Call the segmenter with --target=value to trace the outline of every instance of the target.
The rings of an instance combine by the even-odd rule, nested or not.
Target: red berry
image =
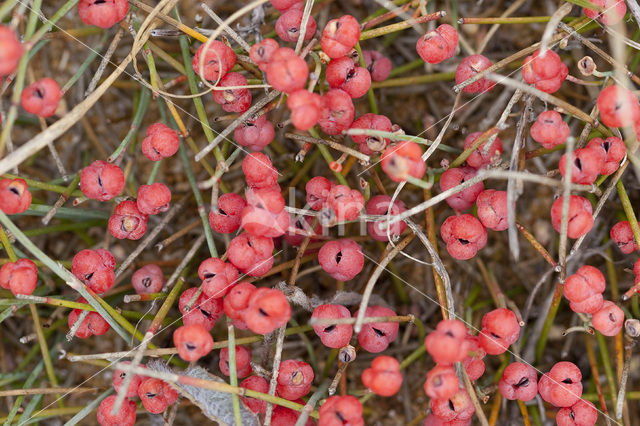
[[[22,45],[16,36],[15,32],[8,27],[9,26],[0,25],[0,45],[2,48],[0,51],[0,78],[14,73],[16,70],[23,53],[23,47]]]
[[[248,186],[254,188],[264,188],[273,186],[277,184],[278,174],[271,161],[268,156],[260,152],[255,152],[247,155],[242,162],[242,169]]]
[[[638,246],[636,242],[630,225],[628,221],[620,221],[611,228],[610,235],[611,238],[618,247],[622,253],[629,254],[633,252],[638,250]]]
[[[223,311],[223,301],[219,298],[211,298],[201,293],[189,311],[186,308],[196,292],[197,288],[191,288],[184,291],[181,295],[179,301],[179,309],[183,316],[182,319],[184,325],[199,325],[203,327],[207,330],[212,330],[216,322],[222,315]]]
[[[387,79],[392,69],[392,64],[390,59],[379,52],[374,50],[363,50],[363,57],[365,61],[365,64],[370,74],[373,81],[383,81]]]
[[[137,375],[133,375],[128,388],[125,396],[128,398],[136,397],[138,394],[138,388],[143,380],[145,380],[144,376]],[[122,370],[116,369],[113,374],[113,378],[112,383],[114,388],[116,392],[119,392],[120,386],[124,381],[128,373]],[[130,362],[123,362],[126,364],[130,364]]]
[[[581,385],[582,376],[578,367],[574,363],[562,361],[555,364],[549,372],[544,374],[540,379],[538,383],[538,390],[542,399],[556,407],[571,407],[579,400],[582,394],[582,383]]]
[[[478,336],[480,345],[488,354],[497,355],[504,353],[509,347],[509,346],[517,341],[520,333],[520,325],[516,316],[511,310],[504,308],[499,308],[484,315],[482,319],[482,328]]]
[[[573,163],[571,180],[575,183],[582,184],[592,184],[596,179],[604,165],[605,156],[601,149],[586,148],[578,149],[573,152]],[[566,173],[566,154],[563,154],[560,160],[559,164],[560,174],[564,177]]]
[[[141,185],[138,190],[137,199],[137,205],[138,209],[142,214],[149,215],[153,215],[165,212],[170,209],[171,191],[167,186],[161,183],[154,183],[150,185]]]
[[[473,77],[477,74],[491,66],[492,62],[484,56],[479,54],[475,54],[464,58],[457,67],[455,73],[455,79],[457,85]],[[462,89],[465,93],[485,93],[493,89],[495,83],[482,77],[481,79],[469,85]]]
[[[597,105],[600,112],[601,121],[607,126],[612,127],[621,127],[631,125],[640,118],[640,105],[638,99],[635,94],[623,87],[616,85],[612,85],[602,90],[599,95],[597,101]]]
[[[431,64],[437,64],[454,56],[458,43],[458,34],[455,28],[447,24],[442,24],[434,30],[428,32],[417,40],[416,48],[417,52],[424,61]]]
[[[437,365],[427,373],[424,388],[425,393],[432,399],[449,399],[455,395],[459,388],[459,380],[452,366]]]
[[[137,394],[139,396],[144,407],[147,411],[153,414],[163,413],[169,404],[165,391],[168,387],[171,389],[167,383],[159,379],[150,377],[144,379],[140,385]]]
[[[123,239],[138,240],[146,233],[148,216],[140,212],[135,201],[130,200],[125,200],[118,204],[109,220],[108,225],[109,230],[112,236],[119,239]]]
[[[364,386],[368,388],[377,395],[386,396],[392,396],[398,392],[402,384],[403,378],[400,372],[400,364],[395,358],[387,356],[377,356],[372,362],[371,367],[364,370],[361,377]]]
[[[236,354],[236,370],[238,378],[243,378],[248,376],[252,373],[251,360],[251,351],[243,346],[235,346]],[[229,361],[229,349],[226,347],[221,349],[220,354],[219,367],[221,372],[226,376],[230,376]]]
[[[288,96],[287,105],[291,112],[291,119],[294,126],[299,130],[306,131],[315,126],[319,119],[323,105],[323,100],[321,96],[303,89],[300,89],[293,92]]]
[[[407,210],[402,200],[396,200],[390,207],[391,197],[386,195],[378,195],[371,198],[367,204],[365,212],[369,215],[388,215],[391,217],[398,215]],[[404,221],[399,221],[391,224],[387,232],[386,226],[382,220],[381,221],[371,222],[367,222],[367,232],[374,240],[381,241],[389,241],[389,235],[393,238],[400,236],[407,226]]]
[[[345,425],[354,426],[364,426],[364,421],[362,417],[363,406],[356,397],[350,395],[338,396],[333,395],[326,400],[319,409],[319,419],[318,426],[341,426]]]
[[[402,141],[397,144],[388,146],[381,157],[381,166],[384,172],[388,175],[390,179],[396,182],[401,182],[406,180],[408,175],[419,179],[423,177],[427,167],[422,159],[422,150],[418,144],[408,141]]]
[[[353,328],[352,324],[334,324],[330,325],[320,324],[315,324],[313,327],[314,331],[324,345],[330,348],[341,348],[347,345],[351,339],[353,332]],[[341,305],[329,304],[324,304],[315,308],[311,317],[313,319],[335,319],[350,318],[351,314],[347,308]]]
[[[598,413],[594,404],[589,401],[580,398],[573,406],[560,409],[556,415],[556,420],[557,426],[593,426],[597,423]]]
[[[0,210],[9,215],[21,213],[27,210],[31,204],[32,198],[27,184],[25,180],[20,178],[14,179],[0,179]]]
[[[246,147],[253,151],[259,151],[265,148],[274,139],[275,131],[273,124],[268,120],[265,113],[255,120],[250,120],[245,122],[234,130],[234,138],[241,146]]]
[[[266,237],[254,236],[247,233],[243,233],[232,240],[227,250],[229,261],[232,264],[243,273],[252,276],[262,276],[270,270],[273,264],[273,258],[272,254],[274,247],[273,239]]]
[[[277,380],[277,386],[276,391],[280,397],[290,400],[295,400],[308,394],[311,388],[314,376],[314,372],[310,365],[305,362],[292,360],[283,360],[280,365]]]
[[[323,105],[318,122],[320,129],[328,135],[336,135],[341,133],[350,127],[353,122],[355,115],[355,109],[353,103],[349,94],[341,89],[331,89],[322,97]]]
[[[97,421],[102,426],[134,426],[136,418],[136,404],[132,401],[126,398],[125,399],[118,413],[112,414],[113,409],[117,395],[111,395],[104,399],[100,404],[97,413]]]
[[[230,291],[224,299],[223,303],[224,309],[224,313],[230,318],[234,320],[240,320],[244,311],[248,308],[249,299],[256,289],[254,285],[247,281],[243,281],[232,287]]]
[[[83,23],[100,27],[105,29],[111,27],[124,19],[127,14],[129,9],[129,5],[127,0],[80,0],[78,7],[78,14]]]
[[[267,66],[273,54],[279,47],[279,46],[276,40],[269,38],[263,40],[259,43],[252,44],[250,51],[250,56],[251,60],[255,62],[258,66],[261,71],[266,71]]]
[[[80,188],[83,193],[87,198],[94,199],[101,201],[107,201],[112,199],[120,193],[124,187],[125,179],[123,171],[118,166],[100,160],[96,160],[88,166],[83,169],[81,173]]]
[[[568,234],[569,238],[576,239],[589,232],[593,226],[592,206],[588,200],[579,196],[571,195],[569,203],[568,226]],[[553,227],[559,232],[561,228],[562,208],[563,198],[562,196],[554,201],[551,210],[551,218]]]
[[[81,281],[96,293],[101,294],[109,290],[115,282],[115,275],[114,270],[116,263],[114,256],[109,251],[102,249],[93,250],[87,249],[81,251],[74,256],[72,260],[72,273]]]
[[[485,371],[485,365],[483,358],[487,355],[483,348],[480,346],[478,337],[467,334],[466,343],[468,350],[468,354],[463,360],[463,365],[471,381],[474,381],[482,377]]]
[[[308,65],[301,57],[297,55],[293,49],[287,48],[279,48],[273,52],[267,64],[265,69],[267,81],[274,89],[288,94],[302,88],[307,80],[309,73]]]
[[[228,293],[232,286],[236,284],[238,279],[238,270],[232,265],[225,262],[218,258],[208,258],[201,263],[198,269],[198,274],[202,282],[201,287],[204,294],[209,298],[219,298],[223,297]]]
[[[480,193],[476,199],[477,211],[478,217],[484,226],[495,231],[502,231],[508,228],[507,191],[497,191],[492,189],[488,189]]]
[[[300,246],[308,234],[309,235],[318,235],[322,234],[322,226],[320,223],[316,223],[315,228],[311,226],[315,219],[313,216],[305,216],[304,217],[298,218],[284,235],[284,238],[287,243],[292,246]],[[309,240],[313,243],[320,241],[315,238]]]
[[[465,214],[457,216],[451,216],[446,219],[440,228],[442,240],[447,244],[447,250],[450,255],[456,259],[461,260],[467,260],[475,256],[476,253],[486,245],[487,239],[487,231],[479,220],[475,217],[469,214]]]
[[[466,210],[472,207],[478,196],[484,189],[484,183],[481,181],[466,189],[448,197],[445,202],[452,208],[459,211]],[[460,167],[456,168],[451,168],[442,173],[439,183],[440,188],[442,192],[446,191],[463,183],[474,177],[477,173],[476,169],[469,167]]]
[[[337,19],[333,19],[328,22],[324,28],[321,40],[321,49],[331,58],[336,58],[348,55],[358,41],[360,36],[360,26],[356,18],[350,15],[344,15]]]
[[[306,201],[313,210],[319,211],[326,207],[327,201],[331,190],[334,185],[331,181],[321,176],[315,176],[307,182],[305,186],[306,196]]]
[[[612,26],[621,21],[625,16],[627,9],[625,2],[622,0],[594,0],[590,2],[602,8],[602,11],[588,8],[584,8],[584,14],[589,18],[593,20],[599,20],[604,25]]]
[[[286,325],[291,317],[291,308],[285,296],[280,290],[267,288],[257,288],[249,297],[247,307],[242,313],[241,319],[244,321],[250,330],[257,334],[267,334],[282,326]]]
[[[87,338],[93,335],[99,336],[103,335],[109,331],[110,326],[106,320],[104,320],[102,316],[96,312],[90,312],[80,325],[74,336],[83,339]],[[68,315],[68,325],[70,329],[77,321],[80,315],[83,311],[79,309],[75,309]],[[79,303],[86,303],[86,300],[80,298]]]
[[[430,405],[434,415],[445,421],[462,420],[466,420],[471,418],[475,411],[470,398],[464,389],[459,389],[452,397],[445,399],[431,399]]]
[[[602,150],[604,154],[604,163],[600,171],[600,174],[605,175],[609,175],[618,170],[620,163],[626,154],[626,147],[622,139],[613,136],[604,140],[600,138],[594,138],[589,141],[587,148]]]
[[[14,295],[22,294],[25,295],[31,295],[35,289],[37,284],[37,267],[34,262],[28,259],[19,259],[15,262],[9,262],[3,265],[0,269],[0,287],[10,290]]]
[[[513,362],[507,366],[503,372],[499,385],[499,390],[503,397],[509,400],[518,400],[526,402],[532,400],[536,396],[538,391],[537,382],[537,374],[535,369],[529,365],[519,362]]]
[[[577,270],[576,273],[568,277],[565,282],[564,289],[564,295],[570,302],[570,306],[573,311],[581,313],[594,313],[602,308],[603,301],[602,294],[606,288],[606,284],[604,276],[597,268],[589,265],[584,265]]]
[[[243,210],[241,214],[241,227],[246,230],[249,234],[264,237],[277,237],[283,235],[289,228],[290,217],[287,211],[284,210],[285,205],[283,197],[278,187],[270,187],[268,188],[250,188],[246,193],[247,205]]]
[[[542,55],[539,49],[534,54],[525,58],[523,65],[523,78],[526,83],[535,85],[536,88],[544,92],[550,93],[554,93],[561,87],[562,83],[566,78],[568,74],[568,67],[562,61],[559,55],[553,51],[548,50]]]
[[[142,141],[141,148],[143,155],[152,161],[158,161],[164,158],[171,157],[178,151],[180,142],[178,134],[172,129],[162,123],[159,122],[152,125],[147,129],[146,138]]]
[[[444,421],[433,414],[429,414],[425,420],[423,426],[470,426],[471,422],[471,419],[463,420]]]
[[[344,185],[333,185],[327,198],[328,206],[335,211],[335,219],[339,222],[356,220],[365,204],[364,196],[359,191],[350,189],[350,188]]]
[[[625,317],[624,313],[617,305],[610,301],[604,301],[602,308],[593,314],[591,320],[593,327],[605,336],[614,336],[621,332]]]
[[[235,232],[240,228],[241,220],[241,213],[246,205],[245,201],[240,195],[232,193],[228,193],[218,197],[218,208],[217,212],[211,211],[209,214],[209,223],[212,229],[217,232],[226,234]]]
[[[390,132],[393,126],[390,120],[386,116],[368,113],[361,116],[351,124],[350,129],[369,129]],[[382,152],[390,142],[390,139],[376,136],[358,135],[351,135],[352,140],[358,144],[361,152],[368,155],[371,155],[377,152]]]
[[[192,60],[192,67],[196,74],[206,80],[215,82],[219,80],[234,67],[236,60],[236,56],[233,50],[225,44],[217,40],[213,40],[210,44],[205,54],[204,52],[205,44],[202,44],[198,49]],[[201,70],[201,60],[203,62]]]
[[[490,165],[497,159],[499,159],[503,151],[503,147],[500,138],[496,137],[489,147],[487,147],[488,140],[484,142],[468,157],[466,161],[468,165],[474,168],[479,168]],[[483,132],[474,132],[467,136],[464,141],[464,148],[466,149],[473,145],[474,142]]]
[[[364,263],[364,258],[360,245],[351,239],[331,240],[324,244],[318,253],[318,260],[323,270],[329,274],[333,278],[340,281],[347,281],[352,279],[362,270]]]
[[[366,352],[377,353],[384,351],[390,343],[394,341],[398,334],[399,326],[398,322],[378,322],[374,323],[364,323],[358,337],[358,342]],[[396,314],[393,310],[380,306],[369,306],[365,311],[365,317],[382,317],[395,316]],[[357,318],[358,311],[353,315]]]
[[[300,36],[303,13],[303,8],[302,3],[298,3],[301,7],[292,7],[282,13],[282,15],[277,20],[275,26],[276,32],[281,39],[286,42],[297,42]],[[316,30],[316,20],[311,16],[309,16],[304,37],[304,40],[309,40],[314,37]]]
[[[246,87],[240,88],[230,88],[233,87],[238,87],[247,86],[247,80],[242,74],[235,72],[229,72],[222,77],[218,83],[217,88],[231,87],[227,89],[222,90],[214,89],[212,93],[214,101],[220,105],[224,111],[242,113],[249,109],[252,98],[250,91]]]
[[[348,93],[351,98],[358,98],[366,94],[371,84],[371,77],[367,69],[356,65],[351,57],[347,56],[332,59],[327,66],[326,71],[326,78],[328,83],[331,88],[338,88],[343,90]]]
[[[165,283],[165,278],[159,266],[155,264],[148,264],[139,269],[133,274],[131,279],[133,287],[137,294],[153,293],[157,293],[161,291]]]
[[[26,112],[45,118],[52,116],[55,112],[62,97],[62,93],[57,82],[50,78],[44,78],[27,87],[22,91],[21,98],[21,105]]]
[[[461,321],[454,319],[443,320],[438,323],[435,330],[427,335],[424,341],[425,348],[437,364],[442,365],[450,365],[456,362],[462,361],[468,354],[468,345],[466,341],[467,333],[467,328]]]
[[[207,330],[202,325],[196,324],[184,325],[175,330],[173,337],[173,341],[178,351],[180,358],[188,362],[195,361],[206,355],[211,351],[213,344],[213,339]]]
[[[268,393],[269,384],[265,378],[258,376],[250,376],[244,380],[240,383],[240,387],[264,393]],[[255,413],[264,413],[266,410],[266,406],[267,402],[265,401],[250,397],[240,396],[240,398],[245,405],[252,411]]]
[[[287,408],[283,406],[275,406],[273,410],[272,417],[271,426],[295,426],[296,423],[300,415],[300,412]],[[305,426],[314,426],[315,422],[309,417],[304,425]],[[303,405],[306,403],[301,399],[292,402],[295,402]]]
[[[532,138],[546,149],[550,149],[565,142],[570,133],[570,130],[568,124],[562,120],[562,116],[556,111],[551,110],[543,112],[539,115],[535,123],[531,126],[530,133]]]
[[[292,7],[302,3],[303,0],[270,0],[270,2],[273,6],[276,9],[280,12],[284,12]]]

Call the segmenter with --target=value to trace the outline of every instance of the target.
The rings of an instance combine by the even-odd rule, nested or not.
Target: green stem
[[[388,87],[397,87],[431,83],[445,81],[453,81],[455,77],[455,72],[449,72],[447,73],[435,73],[423,75],[398,78],[390,78],[386,80],[378,82],[372,82],[371,87],[372,89],[376,89]]]
[[[619,196],[626,216],[631,228],[636,244],[640,245],[640,227],[630,200],[626,190],[621,179],[616,184],[616,188]]]
[[[547,339],[562,299],[563,285],[558,283],[555,290],[549,310],[538,341],[536,347],[536,359],[538,362],[541,358],[545,348],[546,348]]]
[[[118,147],[116,149],[109,157],[106,161],[112,162],[116,160],[126,148],[135,135],[139,132],[139,128],[148,108],[151,96],[151,92],[147,88],[142,88],[140,97],[134,117],[129,131]]]
[[[228,333],[228,361],[230,382],[231,386],[237,387],[238,383],[236,359],[236,348],[234,327],[230,319],[227,319]],[[232,394],[232,402],[236,426],[242,425],[242,418],[240,408],[240,402],[237,394]]]
[[[379,110],[376,102],[375,95],[372,88],[369,87],[367,94],[371,112],[378,115]],[[363,68],[367,68],[360,43],[359,42],[355,44],[355,48],[358,53],[359,65]]]
[[[56,387],[58,386],[58,382],[50,355],[48,346],[45,338],[40,320],[35,305],[31,304],[29,306],[31,313],[37,338],[40,345],[40,348],[45,366],[45,369],[51,386]],[[64,407],[63,401],[60,395],[56,395],[60,407]]]
[[[9,239],[3,227],[1,225],[0,228],[0,241],[2,244],[11,262],[16,262],[18,259]]]
[[[2,175],[3,178],[14,179],[22,179],[26,182],[29,187],[57,193],[63,194],[69,189],[66,186],[56,185],[38,181],[20,176],[15,175],[7,173]],[[76,196],[81,196],[84,194],[79,190],[71,192],[71,195]]]
[[[62,93],[66,93],[79,79],[82,75],[93,62],[100,52],[109,35],[109,32],[104,32],[103,36],[97,46],[92,49],[89,55],[63,87],[61,88]]]

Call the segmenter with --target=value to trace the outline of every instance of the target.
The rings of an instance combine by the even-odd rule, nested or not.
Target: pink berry
[[[212,93],[214,101],[220,105],[224,111],[242,113],[249,109],[252,98],[250,91],[246,88],[229,88],[231,89],[220,90],[214,89]],[[247,86],[247,80],[242,74],[235,72],[228,72],[220,80],[217,86],[218,88],[231,87]]]
[[[487,231],[479,220],[475,217],[469,214],[465,214],[457,216],[451,216],[446,219],[440,228],[442,240],[447,244],[447,250],[450,255],[456,259],[461,260],[467,260],[475,256],[476,253],[486,245],[487,239]]]
[[[471,419],[463,420],[444,421],[433,414],[429,414],[426,418],[423,426],[471,426]]]
[[[454,319],[440,321],[433,332],[429,333],[425,339],[424,344],[427,351],[438,365],[450,365],[456,362],[462,361],[468,354],[468,346],[466,341],[467,333],[467,328],[461,321]]]
[[[509,346],[517,341],[520,333],[520,325],[516,316],[511,310],[504,308],[499,308],[485,314],[482,319],[482,328],[478,336],[481,347],[485,350],[487,354],[496,355],[504,353],[509,347]]]
[[[306,201],[313,210],[319,211],[326,207],[330,192],[334,184],[327,179],[321,176],[315,176],[307,182],[305,186],[306,196]]]
[[[333,278],[340,281],[347,281],[352,279],[362,270],[364,263],[364,258],[360,245],[351,239],[331,240],[324,244],[318,253],[318,259],[322,269],[326,272]]]
[[[16,70],[23,53],[23,47],[22,45],[16,36],[15,32],[8,27],[9,26],[0,25],[0,45],[2,48],[0,51],[0,77],[4,77],[14,73]]]
[[[147,129],[146,138],[142,141],[141,148],[143,155],[152,161],[158,161],[164,158],[171,157],[178,151],[180,142],[178,134],[172,129],[162,123],[159,122],[152,125]]]
[[[336,58],[348,55],[358,41],[360,36],[360,26],[356,18],[350,15],[344,15],[337,19],[333,19],[328,22],[324,28],[321,40],[321,49],[331,58]]]
[[[324,345],[330,348],[340,348],[346,346],[351,339],[353,332],[353,328],[351,324],[334,324],[330,325],[320,324],[313,325],[314,331]],[[315,308],[311,317],[313,319],[335,319],[350,318],[351,314],[347,308],[341,305],[329,304],[324,304]]]
[[[598,413],[594,404],[589,401],[580,398],[573,406],[560,409],[556,415],[556,420],[557,426],[593,426],[597,423]]]
[[[308,394],[311,388],[314,376],[314,372],[310,365],[305,362],[292,360],[283,360],[280,365],[277,380],[277,386],[276,391],[280,397],[290,400],[295,400]]]
[[[287,408],[283,406],[274,406],[271,424],[273,426],[294,426],[300,416],[300,412],[292,409]],[[315,426],[315,422],[309,417],[304,425],[305,426]],[[306,403],[301,399],[293,401],[302,405]]]
[[[206,44],[202,44],[198,49],[192,60],[192,67],[196,74],[206,80],[215,82],[219,80],[234,67],[236,60],[236,56],[233,50],[225,44],[217,40],[213,40],[210,44],[206,52],[204,50]],[[203,62],[201,70],[201,60]]]
[[[80,0],[78,7],[78,14],[83,23],[100,27],[106,29],[111,27],[124,19],[127,14],[129,9],[129,5],[127,0]]]
[[[245,201],[240,195],[232,193],[222,195],[218,199],[218,208],[217,212],[211,211],[209,214],[209,223],[212,229],[217,232],[227,234],[232,233],[238,230],[241,224],[241,213],[246,205]]]
[[[417,40],[416,48],[417,52],[424,61],[431,64],[437,64],[454,56],[458,43],[458,34],[455,28],[447,24],[442,24],[434,30],[428,32]]]
[[[562,116],[558,112],[551,110],[543,112],[539,115],[535,123],[531,126],[530,133],[532,138],[546,149],[550,149],[565,142],[569,135],[570,131],[568,124],[562,120]]]
[[[115,282],[115,275],[114,270],[116,263],[114,256],[108,251],[103,249],[91,250],[87,249],[79,252],[73,257],[71,270],[74,275],[94,292],[101,294],[109,290]]]
[[[154,183],[150,185],[141,185],[138,190],[137,203],[138,210],[143,214],[148,215],[153,215],[165,212],[170,209],[171,191],[167,186],[161,183]]]
[[[338,135],[350,127],[353,122],[355,115],[355,109],[353,103],[349,94],[341,89],[330,89],[323,97],[323,105],[318,122],[320,129],[328,135]]]
[[[446,198],[447,204],[452,208],[459,211],[466,210],[472,207],[478,196],[484,189],[484,183],[481,181],[463,190]],[[474,177],[477,173],[476,169],[469,167],[459,167],[457,168],[451,168],[442,173],[439,185],[442,192],[446,191],[463,183]]]
[[[260,152],[255,152],[247,155],[242,162],[242,169],[248,186],[254,188],[264,188],[273,186],[277,184],[278,174],[271,161],[268,156]]]
[[[136,397],[138,394],[138,389],[143,380],[145,379],[144,376],[137,375],[133,375],[126,393],[126,397],[129,398]],[[123,383],[127,375],[132,373],[126,373],[125,371],[116,369],[113,374],[113,378],[112,383],[114,388],[116,392],[119,392],[121,384]],[[125,362],[125,364],[130,364],[130,362]]]
[[[250,330],[257,334],[267,334],[284,325],[286,325],[291,317],[291,308],[289,303],[284,295],[280,290],[267,288],[257,288],[249,297],[247,307],[242,314],[242,319],[246,324]]]
[[[22,91],[21,98],[21,104],[24,110],[32,114],[45,118],[52,116],[55,112],[62,97],[62,93],[57,82],[50,78],[44,78],[27,87]]]
[[[159,414],[164,412],[168,406],[176,401],[178,396],[177,392],[167,383],[159,379],[150,377],[145,379],[139,386],[137,394],[139,396],[144,407],[147,411],[153,414]]]
[[[471,418],[475,411],[470,398],[464,389],[459,389],[452,397],[445,399],[431,399],[430,405],[434,415],[445,421],[466,420]]]
[[[397,144],[388,146],[381,157],[381,166],[384,172],[388,175],[390,179],[396,182],[401,182],[406,180],[408,175],[419,179],[423,177],[427,167],[422,159],[422,150],[418,144],[408,141],[402,141]]]
[[[464,367],[471,381],[474,381],[482,377],[485,371],[485,365],[483,358],[487,355],[483,348],[480,346],[478,337],[467,334],[465,343],[468,350],[467,356],[462,361]]]
[[[279,189],[272,187],[268,188],[250,188],[246,193],[247,205],[243,210],[241,214],[241,225],[249,234],[264,237],[277,237],[283,235],[288,229],[290,220],[290,216],[284,209],[285,206],[284,199]]]
[[[182,319],[184,325],[199,325],[208,330],[213,329],[217,320],[222,316],[223,310],[223,306],[222,299],[209,297],[204,294],[200,294],[193,304],[190,310],[187,310],[187,306],[193,298],[197,290],[196,288],[189,288],[182,293],[179,300],[179,309],[183,316]]]
[[[321,96],[303,89],[299,89],[291,93],[287,100],[287,105],[291,112],[291,119],[294,126],[299,130],[305,131],[310,129],[318,122],[323,105],[323,101]]]
[[[282,13],[282,14],[277,20],[275,26],[276,32],[281,39],[286,42],[297,42],[300,36],[303,13],[302,3],[299,3],[301,7],[292,7]],[[309,16],[304,37],[304,40],[309,40],[314,37],[316,30],[316,20],[311,16]]]
[[[604,165],[605,156],[601,149],[594,149],[587,147],[586,148],[578,149],[573,152],[573,159],[572,174],[571,178],[572,182],[580,184],[592,184],[596,179]],[[559,166],[560,172],[563,177],[565,176],[567,167],[566,160],[566,154],[563,154],[560,160]]]
[[[300,246],[306,237],[307,236],[319,235],[323,233],[322,225],[318,222],[313,229],[312,225],[315,220],[315,218],[311,216],[306,216],[297,218],[283,237],[285,241],[292,246]],[[318,242],[319,240],[311,237],[310,242]]]
[[[125,399],[118,413],[112,414],[113,409],[117,395],[111,395],[104,399],[100,404],[97,413],[97,421],[102,426],[134,426],[136,418],[136,404],[132,401],[128,399]]]
[[[484,142],[468,157],[466,161],[468,165],[474,168],[479,168],[490,165],[495,162],[496,159],[499,159],[503,151],[503,147],[500,138],[496,137],[489,147],[487,147],[488,140]],[[483,132],[474,132],[467,136],[464,141],[464,148],[468,149]]]
[[[571,195],[569,203],[568,226],[568,234],[569,238],[576,239],[589,232],[593,226],[594,220],[593,220],[591,203],[587,199],[575,195]],[[551,218],[554,229],[559,233],[561,228],[563,196],[554,201],[551,210]]]
[[[538,390],[542,399],[556,407],[571,407],[579,400],[582,394],[582,376],[578,367],[574,363],[563,361],[555,364],[549,372],[544,374],[540,379],[538,383]]]
[[[232,265],[225,262],[218,258],[208,258],[201,263],[198,269],[198,276],[202,281],[201,288],[204,294],[209,298],[219,298],[223,297],[228,293],[232,286],[236,284],[238,279],[238,270]]]
[[[606,284],[604,276],[597,268],[589,265],[584,265],[579,268],[576,273],[568,277],[565,282],[564,291],[564,295],[570,302],[571,309],[575,312],[593,314],[602,308],[603,302],[602,294],[606,288]]]
[[[161,291],[165,283],[165,278],[159,266],[155,264],[148,264],[139,269],[133,274],[131,279],[133,287],[137,294],[156,293]]]
[[[597,100],[597,105],[600,112],[601,121],[607,126],[612,127],[621,127],[631,125],[640,118],[640,104],[636,95],[621,86],[615,85],[611,85],[601,91]]]
[[[294,6],[301,4],[303,0],[270,0],[270,2],[274,8],[278,10],[280,12],[284,12]]]
[[[377,395],[386,396],[391,396],[397,393],[402,385],[403,379],[400,369],[400,364],[395,358],[387,356],[378,356],[373,361],[370,368],[364,370],[361,377],[364,386],[368,388]]]
[[[483,55],[475,54],[464,58],[457,67],[455,73],[455,79],[457,85],[471,78],[492,65],[491,61]],[[462,89],[465,93],[485,93],[493,89],[495,83],[482,77],[481,79],[469,85]]]
[[[93,335],[99,336],[103,335],[109,331],[110,325],[103,319],[101,315],[96,312],[90,312],[80,325],[74,336],[83,339],[87,338]],[[70,329],[78,320],[82,310],[78,309],[74,309],[68,316],[68,325]],[[80,298],[79,303],[86,303],[86,300]]]
[[[592,315],[592,323],[593,327],[605,336],[614,336],[621,332],[625,317],[624,313],[617,305],[610,301],[604,301],[602,308]]]
[[[524,81],[529,84],[533,84],[538,89],[544,92],[553,93],[559,89],[568,74],[568,67],[562,61],[559,55],[551,50],[547,50],[543,55],[538,49],[534,54],[525,58],[522,71]]]
[[[266,379],[259,376],[250,376],[244,380],[240,383],[240,387],[264,393],[268,393],[269,385]],[[241,396],[240,398],[245,405],[252,411],[255,413],[264,413],[266,409],[267,402],[265,401],[254,398]]]
[[[391,132],[393,125],[387,116],[368,113],[361,116],[351,124],[350,129],[368,129],[389,132]],[[351,135],[352,140],[358,144],[361,152],[368,155],[371,155],[377,152],[381,152],[387,147],[390,142],[390,139],[377,136],[357,135]]]
[[[327,200],[329,207],[334,210],[336,220],[339,222],[356,220],[364,206],[365,202],[364,197],[359,191],[350,189],[350,188],[344,185],[333,185],[330,191]]]
[[[120,193],[124,187],[125,179],[123,171],[117,166],[100,160],[96,160],[88,166],[83,169],[81,173],[80,188],[83,193],[87,198],[94,199],[101,201],[107,201],[112,199]]]
[[[402,200],[396,200],[390,206],[391,197],[386,195],[378,195],[371,198],[367,204],[366,211],[367,215],[388,215],[391,217],[398,215],[407,210]],[[407,226],[404,221],[399,221],[391,224],[387,232],[386,226],[383,221],[367,222],[367,232],[374,240],[381,241],[389,241],[389,235],[393,238],[398,237],[403,233]]]
[[[178,351],[180,358],[187,362],[195,361],[208,354],[211,350],[214,342],[208,330],[198,324],[193,324],[191,325],[184,325],[176,329],[173,335],[173,341]]]
[[[255,286],[247,281],[243,281],[232,287],[231,289],[223,301],[224,313],[230,318],[234,320],[241,320],[243,313],[248,307],[249,299],[256,290]]]
[[[34,262],[28,259],[18,259],[17,261],[5,263],[0,269],[0,287],[10,290],[14,295],[22,294],[25,295],[31,295],[35,289],[37,284],[37,275],[38,269]]]
[[[236,370],[238,378],[243,378],[248,376],[252,373],[251,360],[251,351],[243,346],[235,346],[236,354]],[[219,367],[221,372],[226,376],[230,376],[229,361],[229,349],[226,347],[221,349],[220,354]]]
[[[287,48],[279,48],[273,52],[265,70],[267,81],[274,89],[288,94],[300,89],[302,89],[307,80],[309,73],[308,65],[301,57],[297,55],[293,49]]]
[[[367,69],[370,73],[373,81],[383,81],[388,78],[392,68],[392,64],[390,59],[379,52],[374,50],[364,50],[363,55]]]
[[[599,20],[604,25],[611,26],[616,24],[622,20],[626,14],[627,8],[625,2],[622,0],[594,0],[590,2],[602,8],[602,11],[586,8],[584,8],[584,14],[589,18],[593,20]]]
[[[492,189],[488,189],[480,193],[476,199],[477,211],[478,217],[484,226],[495,231],[502,231],[508,228],[507,191],[497,191]]]
[[[258,66],[261,71],[266,71],[267,66],[273,54],[279,47],[279,46],[276,40],[269,38],[263,40],[259,43],[252,44],[250,51],[250,56],[251,60],[255,62]]]
[[[519,362],[513,362],[506,367],[502,374],[502,377],[499,383],[499,390],[503,397],[509,400],[518,400],[526,402],[532,400],[536,396],[538,391],[537,382],[537,374],[535,369],[529,365]]]
[[[364,426],[364,421],[362,417],[363,411],[362,405],[356,397],[350,395],[338,396],[334,395],[326,399],[319,409],[319,419],[318,426],[341,426],[345,425],[354,426]]]
[[[604,155],[604,163],[600,171],[600,175],[609,175],[618,170],[620,163],[626,154],[626,147],[622,139],[613,136],[604,140],[600,138],[594,138],[589,141],[587,148],[590,148],[603,151]]]
[[[437,365],[427,373],[424,388],[425,393],[432,399],[449,399],[455,395],[459,388],[459,380],[453,367],[446,365]]]
[[[234,138],[238,143],[240,145],[248,148],[253,151],[259,151],[265,148],[274,139],[275,131],[273,124],[267,118],[265,114],[263,114],[257,119],[252,121],[250,120],[245,122],[234,130]]]
[[[371,77],[369,71],[365,68],[356,65],[350,56],[344,56],[343,57],[332,59],[327,66],[326,71],[326,78],[328,83],[331,88],[338,88],[343,90],[348,93],[351,98],[358,98],[364,96],[367,92],[371,84]]]
[[[146,233],[148,216],[140,212],[135,201],[129,200],[125,200],[118,204],[109,220],[108,227],[112,236],[119,239],[123,239],[138,240]]]
[[[364,323],[358,337],[358,342],[365,351],[373,353],[378,353],[384,351],[390,343],[394,341],[398,334],[399,326],[398,322],[377,322],[375,323]],[[380,306],[368,306],[365,312],[365,317],[382,317],[395,316],[396,314],[393,310]],[[358,313],[357,310],[353,317],[357,317]]]
[[[27,210],[31,204],[32,197],[25,180],[20,178],[14,179],[0,179],[0,210],[9,215],[21,213]]]
[[[638,250],[638,246],[636,242],[630,225],[628,221],[620,221],[611,228],[610,235],[611,238],[618,247],[623,254],[629,254],[633,252]]]

